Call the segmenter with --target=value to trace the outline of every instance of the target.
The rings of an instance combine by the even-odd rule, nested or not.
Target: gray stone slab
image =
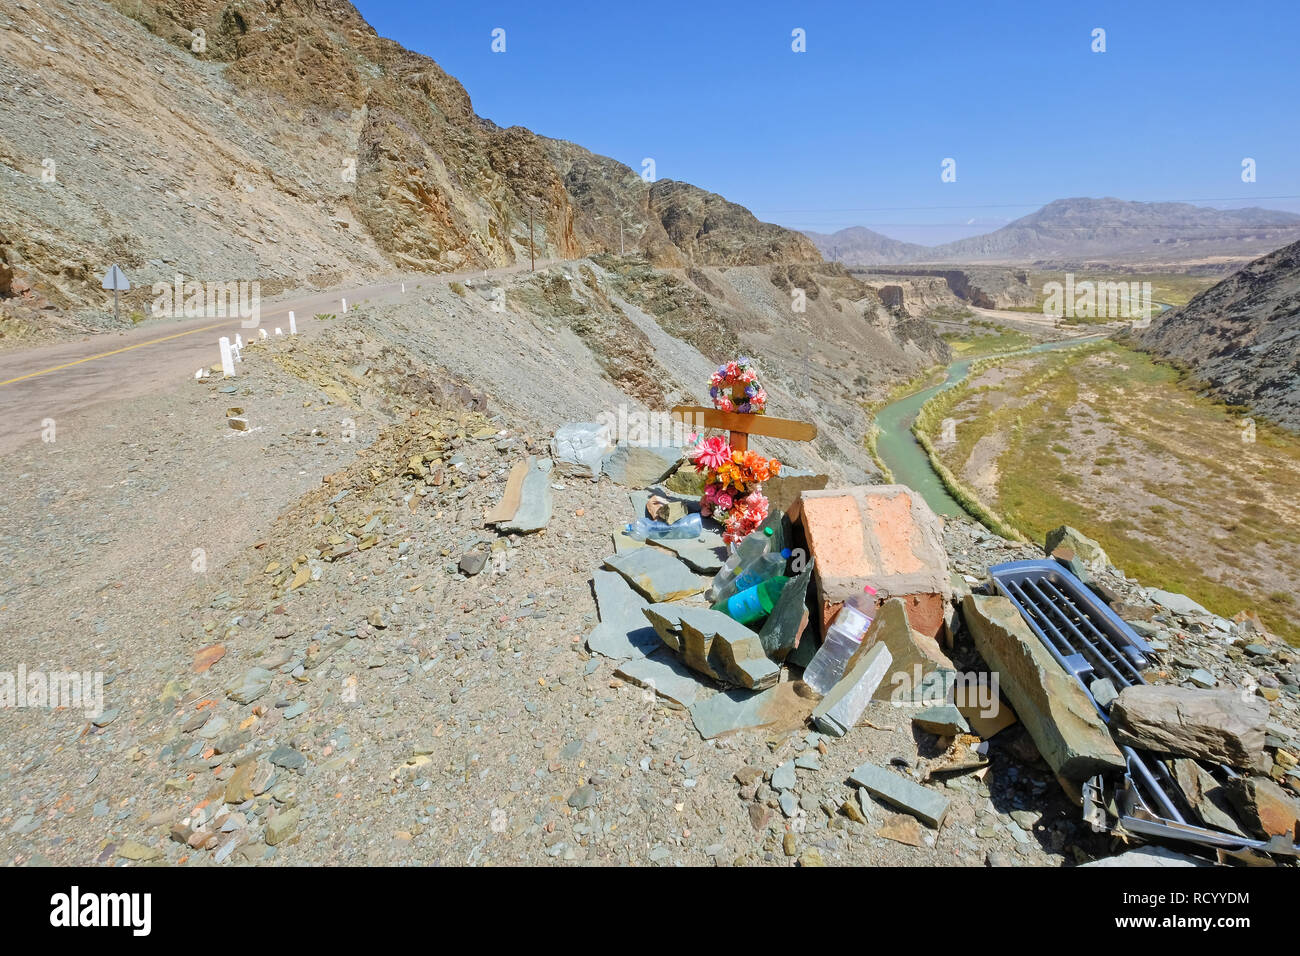
[[[806,596],[814,570],[814,563],[809,559],[804,570],[787,583],[771,613],[764,622],[759,632],[761,643],[767,655],[775,660],[783,660],[795,646],[806,627],[809,617],[806,605]],[[811,636],[807,640],[812,643]]]
[[[613,571],[597,570],[593,572],[594,589],[601,621],[588,635],[586,641],[590,650],[615,659],[641,658],[660,648],[662,644],[654,628],[648,622],[642,610],[649,605],[642,596],[634,591],[623,576]]]
[[[720,534],[706,530],[699,538],[679,539],[652,539],[648,542],[657,547],[661,547],[671,551],[694,571],[711,575],[721,569],[728,555]]]
[[[708,581],[695,576],[680,560],[656,548],[644,547],[609,556],[603,561],[606,567],[623,575],[635,588],[652,602],[664,602],[678,600],[702,592],[708,585]]]
[[[497,526],[501,533],[532,533],[542,529],[549,523],[553,508],[551,482],[552,461],[548,458],[539,460],[529,457],[528,470],[523,481],[519,506],[514,515]]]
[[[682,446],[670,445],[662,446],[619,443],[606,458],[603,467],[606,474],[617,483],[633,487],[643,488],[654,484],[665,478],[675,468],[682,458]]]
[[[954,736],[960,733],[970,733],[970,726],[956,706],[951,704],[941,704],[923,709],[913,717],[913,725],[923,731],[940,736]]]
[[[678,652],[687,666],[710,677],[755,690],[771,686],[779,680],[780,668],[765,655],[759,636],[747,627],[724,614],[706,607],[670,604],[667,608],[657,603],[644,612],[669,647]]]
[[[1147,593],[1151,599],[1164,608],[1179,614],[1196,614],[1210,616],[1210,612],[1198,603],[1184,595],[1159,589],[1150,589]]]
[[[785,682],[758,693],[736,690],[719,693],[691,707],[690,713],[697,730],[704,739],[710,739],[744,729],[765,728],[796,729],[804,725],[813,703],[812,699],[802,697],[792,682]]]
[[[864,787],[875,797],[915,816],[930,827],[939,828],[948,810],[949,800],[941,794],[905,778],[894,772],[870,763],[865,763],[852,772],[849,780],[857,786]]]
[[[833,737],[841,737],[854,727],[879,686],[891,669],[893,657],[885,644],[877,644],[853,656],[840,681],[835,684],[813,711],[813,719],[819,729]]]
[[[655,694],[680,708],[688,708],[716,694],[716,689],[707,685],[700,676],[689,670],[670,651],[662,650],[659,654],[626,661],[620,664],[614,673],[638,686],[652,690]]]
[[[1119,855],[1081,864],[1085,868],[1166,867],[1208,867],[1214,865],[1209,861],[1190,857],[1162,847],[1148,846],[1128,851]]]
[[[991,670],[998,674],[1000,690],[1011,702],[1042,756],[1057,774],[1070,781],[1083,781],[1099,772],[1124,771],[1126,763],[1109,730],[1081,685],[1054,658],[1006,597],[969,594],[963,599],[963,619],[976,647]]]
[[[611,448],[608,442],[609,428],[598,423],[575,422],[566,424],[557,429],[550,445],[558,473],[595,479],[601,474],[602,461]]]

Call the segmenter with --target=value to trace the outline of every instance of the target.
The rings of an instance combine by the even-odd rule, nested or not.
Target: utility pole
[[[529,204],[529,219],[530,241],[530,272],[535,270],[535,252],[534,243],[533,220],[533,209],[531,201]]]

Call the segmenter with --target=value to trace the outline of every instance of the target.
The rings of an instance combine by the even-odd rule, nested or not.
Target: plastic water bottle
[[[735,584],[736,578],[768,552],[773,540],[773,529],[768,526],[752,533],[741,540],[718,572],[705,596],[708,601],[715,603],[725,599],[738,590]]]
[[[786,569],[787,559],[782,553],[766,552],[755,561],[750,564],[739,574],[734,578],[734,592],[743,591],[784,573]]]
[[[775,606],[784,588],[790,579],[784,576],[776,576],[763,581],[755,586],[736,593],[726,600],[712,605],[713,610],[725,613],[740,623],[747,624],[767,616]]]
[[[872,620],[875,609],[876,590],[866,585],[863,593],[850,598],[845,602],[828,631],[826,638],[804,672],[803,681],[819,694],[824,695],[842,678],[847,663],[858,648]]]
[[[671,524],[666,522],[640,517],[625,528],[625,534],[636,540],[684,539],[698,537],[703,532],[700,513],[692,513]]]

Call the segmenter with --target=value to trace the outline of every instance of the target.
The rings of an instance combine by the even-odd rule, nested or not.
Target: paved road
[[[243,327],[239,318],[201,318],[159,322],[113,334],[92,335],[76,341],[0,353],[0,457],[29,441],[39,440],[44,420],[53,419],[60,428],[82,411],[100,403],[121,401],[170,387],[190,376],[200,367],[220,364],[218,338],[241,334],[246,342],[258,333]],[[339,313],[341,296],[352,306],[364,299],[370,305],[394,302],[417,295],[425,286],[485,274],[479,270],[455,274],[400,276],[388,281],[286,298],[262,306],[260,327],[272,335],[277,325],[288,335],[288,312],[293,309],[300,334],[310,334],[320,325],[311,317],[319,313]],[[487,275],[496,276],[529,268],[527,262],[489,271]],[[539,268],[553,263],[538,261]]]

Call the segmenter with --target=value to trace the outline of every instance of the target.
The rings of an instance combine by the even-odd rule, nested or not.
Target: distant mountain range
[[[1172,202],[1135,202],[1111,198],[1074,198],[1055,201],[992,232],[935,246],[901,242],[859,226],[829,234],[805,232],[825,257],[851,265],[876,265],[941,262],[1000,262],[1069,261],[1184,262],[1221,257],[1238,258],[1258,256],[1300,238],[1300,215],[1254,207],[1229,211]]]

